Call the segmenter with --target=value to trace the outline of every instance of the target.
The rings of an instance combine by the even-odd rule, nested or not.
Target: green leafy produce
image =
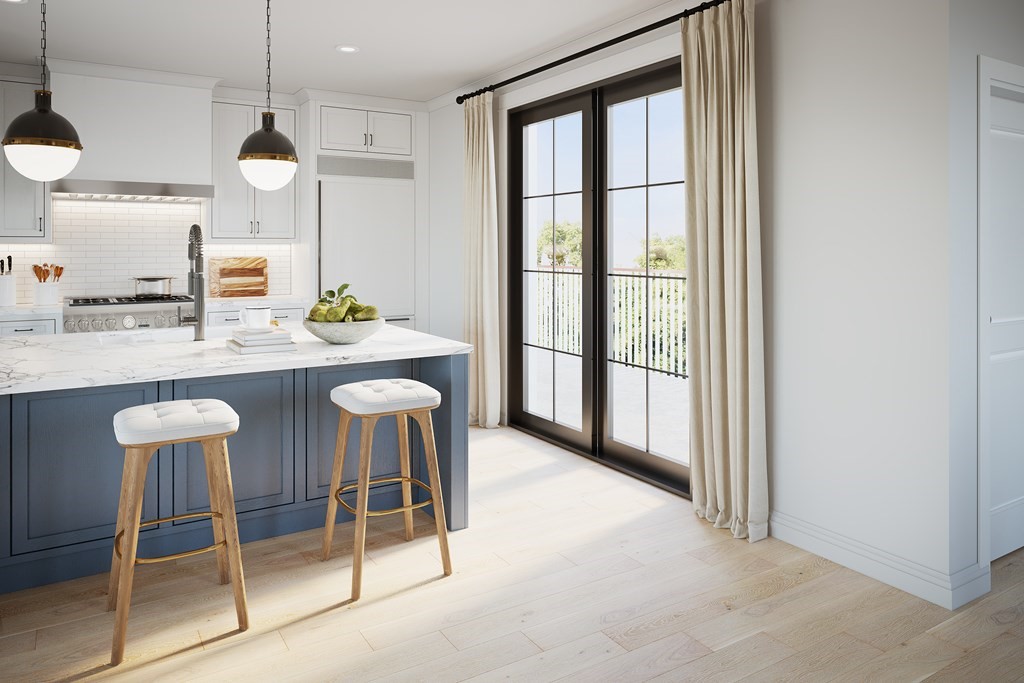
[[[326,290],[309,312],[307,319],[316,322],[348,322],[376,320],[379,316],[376,306],[359,303],[354,295],[344,294],[350,285],[346,283],[333,290]]]

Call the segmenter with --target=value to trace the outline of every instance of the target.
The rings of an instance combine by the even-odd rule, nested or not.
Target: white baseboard
[[[773,512],[771,516],[771,536],[828,559],[948,609],[954,609],[988,592],[992,588],[989,566],[973,565],[952,574],[946,574],[783,513]]]
[[[991,558],[994,559],[1020,548],[1020,531],[1024,526],[1024,497],[1008,502],[993,508],[991,512],[990,535]]]

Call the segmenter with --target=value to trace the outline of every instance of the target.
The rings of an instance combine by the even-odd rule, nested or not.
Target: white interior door
[[[997,68],[998,78],[986,77],[982,80],[980,147],[981,152],[980,225],[981,401],[980,419],[982,460],[988,464],[990,528],[990,559],[995,559],[1024,546],[1024,68],[1003,64]]]

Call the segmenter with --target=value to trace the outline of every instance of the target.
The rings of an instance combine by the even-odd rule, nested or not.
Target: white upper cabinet
[[[0,183],[0,241],[11,241],[24,242],[48,239],[46,200],[49,189],[48,184],[33,181],[21,175],[8,162],[4,153],[0,152],[3,157]],[[8,82],[0,84],[0,119],[3,131],[15,117],[31,109],[34,104],[34,85]]]
[[[412,155],[412,116],[408,114],[370,111],[332,106],[322,105],[320,109],[320,148],[326,150],[365,152],[395,155]]]
[[[211,239],[235,240],[246,239],[291,239],[295,237],[296,192],[295,179],[279,190],[269,192],[256,189],[249,185],[240,171],[237,158],[242,142],[253,131],[261,120],[262,108],[258,106],[215,102],[213,106],[213,175],[215,194],[212,204]],[[276,128],[296,143],[295,111],[274,108]]]

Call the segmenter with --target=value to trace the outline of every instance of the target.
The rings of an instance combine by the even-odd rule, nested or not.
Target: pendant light
[[[83,149],[76,130],[69,121],[51,109],[51,92],[46,89],[47,80],[46,55],[46,1],[41,2],[41,43],[42,59],[41,89],[35,91],[35,108],[18,116],[10,123],[2,142],[8,161],[17,172],[33,181],[48,182],[62,178],[72,171],[77,164]]]
[[[297,170],[297,157],[293,143],[282,133],[275,128],[275,116],[271,109],[271,48],[270,0],[267,0],[267,60],[266,111],[262,113],[262,127],[248,136],[242,144],[238,158],[240,169],[247,182],[258,189],[271,191],[280,189],[289,183]]]

